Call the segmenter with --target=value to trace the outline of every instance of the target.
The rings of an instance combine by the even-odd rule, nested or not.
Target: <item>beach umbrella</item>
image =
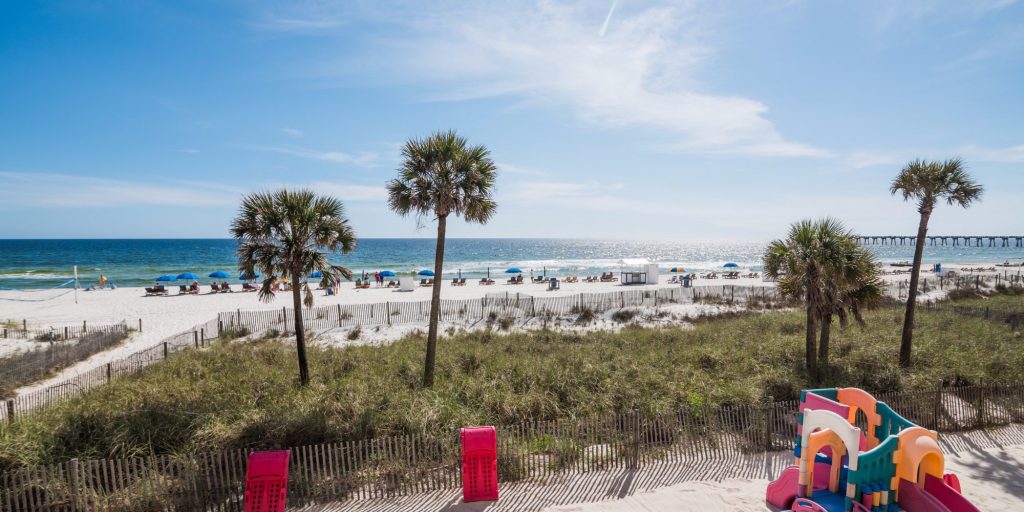
[[[209,278],[211,278],[226,279],[230,277],[228,273],[221,271],[217,271],[208,275]]]
[[[177,275],[176,279],[179,280],[195,280],[199,278],[194,274],[192,273],[180,273],[182,274]]]
[[[723,265],[724,268],[736,268],[740,266],[736,263],[732,262],[728,262]]]
[[[172,275],[163,275],[156,278],[157,283],[158,282],[168,282],[176,280],[176,277]]]
[[[522,271],[520,268],[516,267],[511,267],[506,270],[505,273],[522,273]]]
[[[424,276],[432,277],[436,274],[434,272],[430,270],[424,269],[425,270],[420,270],[417,275]]]
[[[672,267],[669,272],[672,273],[684,273],[686,272],[684,268],[682,267]]]
[[[248,273],[243,273],[239,275],[239,279],[248,281],[249,280],[254,280],[259,278],[261,274],[255,273],[252,274]]]
[[[380,271],[380,275],[384,277],[394,277],[396,276],[395,272],[394,272],[390,270],[385,270],[381,272]]]
[[[309,277],[312,278],[322,278],[323,276],[321,271],[314,271],[316,272],[311,273]]]

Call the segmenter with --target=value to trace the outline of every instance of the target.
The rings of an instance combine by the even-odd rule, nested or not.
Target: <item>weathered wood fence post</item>
[[[78,511],[79,480],[79,463],[77,458],[72,458],[69,462],[69,479],[70,495],[71,501],[70,505],[72,512]]]
[[[15,403],[13,399],[8,399],[6,402],[7,415],[8,423],[13,423],[15,418]]]

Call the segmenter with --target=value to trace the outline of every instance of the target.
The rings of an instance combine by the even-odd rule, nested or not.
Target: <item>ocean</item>
[[[80,283],[87,286],[103,275],[119,286],[150,285],[158,275],[191,272],[202,277],[220,269],[237,277],[235,242],[230,239],[156,239],[150,240],[77,239],[73,240],[0,240],[0,289],[38,289],[58,286],[73,278],[73,266],[77,265]],[[596,240],[568,239],[448,239],[446,246],[445,276],[461,273],[464,277],[477,278],[487,274],[498,275],[513,266],[539,274],[545,271],[551,275],[588,275],[618,269],[617,261],[622,258],[646,258],[666,269],[673,266],[683,266],[689,271],[720,269],[725,262],[736,262],[742,270],[759,270],[766,242]],[[333,255],[332,261],[347,266],[357,273],[388,269],[400,273],[433,267],[434,239],[361,239],[356,251],[348,255]],[[929,246],[923,256],[926,263],[990,264],[1024,259],[1024,248],[1010,247]],[[913,245],[867,245],[884,263],[912,259]]]

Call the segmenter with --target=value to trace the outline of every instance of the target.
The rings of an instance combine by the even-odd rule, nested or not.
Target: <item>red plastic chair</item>
[[[288,468],[290,452],[286,450],[275,451],[255,452],[249,455],[246,477],[243,512],[285,512],[287,492]]]
[[[465,428],[461,429],[462,459],[463,496],[464,502],[482,501],[494,501],[498,499],[497,459],[497,439],[495,427],[491,426]]]

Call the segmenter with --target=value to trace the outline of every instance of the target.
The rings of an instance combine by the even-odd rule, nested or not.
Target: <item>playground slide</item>
[[[949,508],[938,499],[919,487],[914,483],[904,479],[900,479],[899,486],[899,504],[902,509],[908,512],[953,512]]]
[[[795,498],[799,480],[799,468],[796,466],[788,466],[780,475],[776,481],[769,483],[766,492],[766,501],[771,505],[779,509],[788,509]]]
[[[947,484],[946,479],[941,479],[932,475],[926,475],[925,486],[925,491],[933,496],[952,512],[980,512],[979,509],[967,501],[965,497],[954,488]]]

